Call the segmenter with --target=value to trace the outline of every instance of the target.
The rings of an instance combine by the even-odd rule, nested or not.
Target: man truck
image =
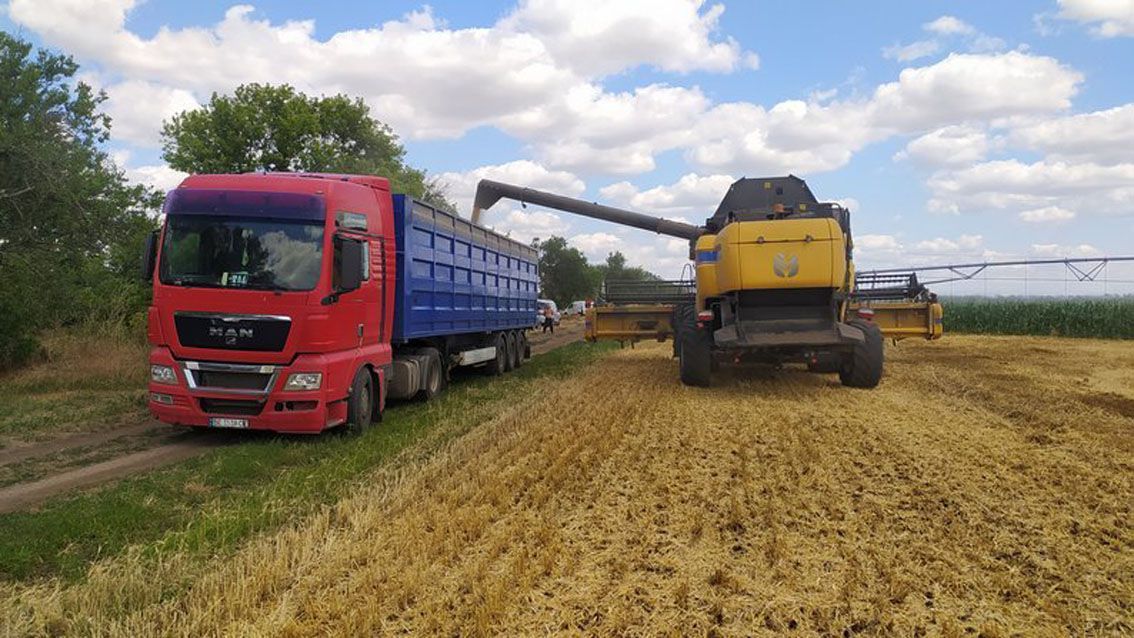
[[[382,177],[328,174],[260,173],[233,175],[197,175],[186,178],[164,201],[164,225],[147,240],[141,267],[154,288],[148,314],[150,353],[149,409],[158,420],[183,426],[255,429],[292,433],[316,433],[338,426],[359,433],[381,418],[388,399],[431,398],[443,390],[453,367],[474,365],[495,376],[521,365],[530,352],[524,330],[531,327],[538,289],[537,255],[533,249],[410,196],[391,193],[388,181]]]

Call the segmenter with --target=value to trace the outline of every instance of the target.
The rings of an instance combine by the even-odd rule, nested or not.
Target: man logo
[[[782,253],[775,254],[773,262],[773,268],[774,272],[778,277],[787,278],[793,277],[797,275],[799,270],[799,264],[798,257],[794,255],[786,256]]]

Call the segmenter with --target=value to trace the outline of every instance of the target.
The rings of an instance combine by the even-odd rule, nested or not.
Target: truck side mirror
[[[339,250],[340,254],[337,293],[349,292],[358,289],[361,285],[363,277],[364,257],[363,245],[360,241],[344,238],[339,238]]]
[[[152,281],[155,265],[159,232],[158,230],[154,230],[144,239],[141,260],[141,271],[142,279],[147,282]]]

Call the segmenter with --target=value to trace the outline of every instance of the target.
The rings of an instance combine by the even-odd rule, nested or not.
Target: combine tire
[[[369,370],[364,367],[357,372],[352,384],[347,403],[347,419],[344,425],[345,432],[352,435],[361,435],[368,429],[372,421],[374,405],[374,387],[373,378]]]
[[[424,400],[430,400],[443,392],[445,388],[445,372],[439,350],[433,348],[425,348],[420,351],[425,358],[425,368],[422,380],[422,387],[417,394],[417,398]]]
[[[712,336],[707,330],[697,328],[694,309],[691,305],[682,309],[681,329],[677,333],[680,380],[686,385],[701,387],[708,387],[710,383],[713,364],[712,357]]]
[[[865,337],[864,342],[855,345],[852,351],[845,361],[839,373],[840,380],[844,386],[859,388],[875,388],[882,377],[883,367],[883,338],[880,328],[872,322],[853,320],[849,324],[862,330]]]
[[[498,376],[507,371],[507,340],[502,333],[497,333],[494,337],[491,345],[495,348],[496,354],[494,359],[489,361],[485,367],[485,373],[490,376]]]

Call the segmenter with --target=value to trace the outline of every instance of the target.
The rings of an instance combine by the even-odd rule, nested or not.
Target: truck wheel
[[[423,374],[421,388],[417,394],[417,398],[423,400],[431,400],[444,391],[445,387],[445,372],[439,351],[434,348],[423,348],[419,353],[424,355],[425,367]]]
[[[526,331],[521,331],[520,336],[522,345],[521,360],[528,359],[532,358],[531,346],[526,335]]]
[[[502,333],[497,333],[494,337],[492,344],[496,351],[495,358],[487,362],[484,372],[490,376],[497,376],[505,373],[506,349],[506,341]]]
[[[678,355],[681,381],[686,385],[701,387],[708,387],[711,381],[712,367],[712,336],[707,330],[697,328],[693,308],[689,307],[683,314],[682,327],[677,337],[680,341]]]
[[[353,435],[362,435],[370,425],[372,420],[374,396],[373,389],[373,378],[368,369],[363,367],[356,374],[351,386],[350,395],[347,401],[347,419],[345,425],[346,432]]]
[[[839,372],[840,380],[844,386],[859,388],[874,388],[880,381],[883,371],[883,338],[880,328],[872,322],[857,320],[851,320],[849,324],[863,331],[865,338],[864,342],[855,344],[849,356],[844,362]]]
[[[505,372],[512,371],[515,367],[515,363],[517,347],[517,343],[514,334],[509,332],[504,334],[505,350]]]
[[[519,368],[523,365],[524,359],[524,338],[522,332],[516,331],[511,334],[514,340],[513,359],[513,369]]]

